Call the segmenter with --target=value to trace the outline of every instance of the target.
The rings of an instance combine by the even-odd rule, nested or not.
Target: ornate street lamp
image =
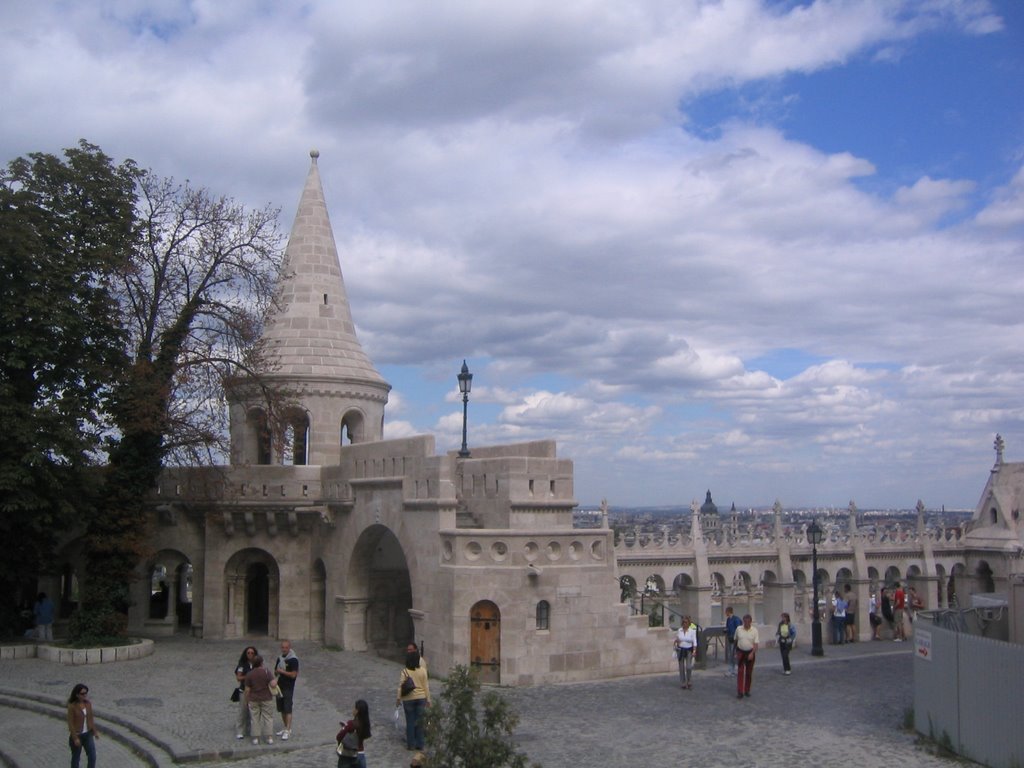
[[[824,532],[815,519],[807,529],[807,536],[812,545],[813,591],[812,649],[811,656],[823,656],[822,633],[818,600],[819,592],[819,578],[817,560],[817,545],[821,543]]]
[[[457,377],[459,387],[463,400],[463,419],[462,442],[461,449],[457,455],[461,458],[466,458],[470,457],[470,452],[467,445],[467,426],[468,404],[469,395],[471,388],[473,375],[469,371],[466,361],[464,360],[461,370]]]

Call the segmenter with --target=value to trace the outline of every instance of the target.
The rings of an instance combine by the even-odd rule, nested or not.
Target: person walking
[[[420,656],[418,651],[407,652],[404,667],[401,674],[396,704],[402,703],[406,722],[406,742],[408,750],[423,750],[425,746],[425,737],[421,719],[425,708],[430,705],[429,682],[426,669],[420,665]],[[406,684],[406,680],[412,681]]]
[[[750,614],[744,614],[742,624],[736,631],[737,675],[737,698],[749,697],[751,686],[753,670],[759,645],[759,636],[757,628],[752,625],[752,618]]]
[[[257,649],[253,646],[248,646],[243,650],[236,666],[235,675],[238,686],[237,690],[238,710],[236,722],[236,739],[241,740],[251,734],[251,720],[249,708],[245,698],[245,677],[253,668],[253,663],[258,653]]]
[[[690,616],[684,616],[675,638],[674,645],[676,652],[678,663],[680,683],[680,687],[686,689],[692,689],[692,672],[697,643],[697,629],[696,624],[692,623]]]
[[[834,591],[832,603],[833,605],[833,612],[831,625],[832,631],[832,644],[845,644],[845,631],[847,604],[845,600],[841,597],[838,591]]]
[[[336,741],[339,746],[338,753],[338,768],[366,768],[366,761],[364,747],[365,740],[370,738],[371,734],[370,722],[367,701],[360,699],[355,702],[353,710],[353,719],[341,722],[342,727],[336,736]]]
[[[253,745],[259,745],[261,736],[265,738],[267,744],[273,744],[273,708],[272,701],[274,697],[270,690],[274,677],[270,670],[264,666],[263,656],[256,655],[253,660],[253,667],[244,677],[245,699],[250,712]]]
[[[67,724],[69,732],[69,747],[71,751],[71,768],[79,768],[81,756],[83,749],[87,756],[87,768],[95,768],[97,761],[95,741],[100,737],[95,725],[93,707],[88,695],[90,690],[86,685],[79,683],[74,686],[67,703]]]
[[[895,638],[895,616],[893,610],[892,602],[887,588],[883,587],[880,591],[881,610],[882,616]]]
[[[734,610],[732,606],[727,606],[725,610],[725,660],[728,665],[727,675],[736,676],[736,662],[735,631],[742,623],[739,617],[734,615]]]
[[[896,582],[893,598],[893,620],[895,637],[894,642],[901,642],[905,640],[904,616],[906,596],[900,582]]]
[[[796,627],[792,624],[789,613],[783,612],[780,617],[780,620],[777,626],[776,636],[783,666],[783,675],[791,675],[790,652],[795,644],[796,636]]]
[[[53,627],[55,607],[52,601],[45,592],[39,592],[33,609],[34,619],[36,627],[36,640],[43,642],[53,642]]]
[[[290,739],[292,730],[293,702],[296,682],[299,672],[299,660],[291,647],[290,640],[282,640],[280,648],[281,653],[275,664],[274,673],[277,677],[281,693],[277,700],[277,709],[281,714],[284,728],[276,734],[286,741]]]
[[[844,599],[846,603],[845,630],[845,642],[852,643],[856,641],[856,616],[858,605],[858,600],[850,584],[846,584],[844,588]]]

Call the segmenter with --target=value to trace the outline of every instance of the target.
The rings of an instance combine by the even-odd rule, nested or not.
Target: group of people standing
[[[735,616],[733,606],[726,606],[725,611],[725,660],[728,666],[726,675],[737,677],[737,698],[742,699],[750,696],[753,671],[760,642],[759,632],[748,613],[741,618]],[[692,671],[699,644],[698,627],[689,616],[684,616],[674,641],[674,651],[678,660],[680,685],[684,689],[692,689]],[[784,675],[791,675],[790,653],[796,642],[796,626],[792,623],[790,615],[784,612],[780,616],[775,635],[782,661]]]
[[[273,701],[282,718],[283,729],[276,733],[284,741],[291,737],[294,690],[299,671],[299,661],[288,640],[281,642],[281,655],[276,659],[272,672],[255,646],[246,646],[235,669],[237,688],[231,697],[239,704],[235,737],[240,740],[251,737],[253,745],[259,745],[262,737],[267,744],[273,744]],[[410,764],[424,763],[425,735],[423,725],[423,715],[431,700],[426,661],[414,643],[408,643],[396,698],[396,705],[404,710],[407,748],[415,753]],[[336,735],[338,768],[366,768],[365,743],[371,736],[369,705],[363,698],[354,703],[351,719],[340,721],[340,729]]]
[[[294,690],[299,671],[299,661],[288,640],[283,640],[280,647],[281,653],[275,662],[272,672],[254,646],[248,646],[243,650],[235,670],[237,688],[231,699],[239,703],[235,738],[241,740],[251,735],[253,745],[259,745],[262,737],[267,744],[273,744],[273,714],[275,710],[281,714],[283,727],[277,734],[283,740],[288,740],[291,736]]]

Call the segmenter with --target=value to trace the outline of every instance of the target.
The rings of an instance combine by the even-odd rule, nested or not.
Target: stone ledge
[[[0,659],[7,660],[26,658],[37,658],[66,665],[77,665],[111,663],[139,659],[151,655],[155,649],[154,642],[149,639],[143,639],[130,645],[95,648],[67,648],[44,644],[27,644],[0,647]]]

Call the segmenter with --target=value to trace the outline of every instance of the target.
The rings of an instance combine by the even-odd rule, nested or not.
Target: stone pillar
[[[677,588],[678,612],[683,616],[687,615],[701,627],[705,629],[711,624],[711,604],[712,586],[689,585]],[[702,643],[696,664],[697,667],[702,669],[706,666],[707,649],[706,645]]]
[[[357,597],[335,596],[335,602],[340,608],[340,621],[341,631],[340,644],[343,650],[356,651],[366,651],[368,647],[367,638],[366,615],[370,602],[368,597]]]
[[[774,626],[778,622],[780,614],[784,612],[789,613],[792,621],[799,623],[801,619],[795,612],[795,584],[791,582],[787,583],[765,583],[763,595],[764,613],[764,623],[769,626]]]
[[[857,600],[855,619],[854,636],[857,641],[871,641],[873,637],[873,628],[869,622],[871,587],[870,579],[854,579],[850,581],[853,593]]]

